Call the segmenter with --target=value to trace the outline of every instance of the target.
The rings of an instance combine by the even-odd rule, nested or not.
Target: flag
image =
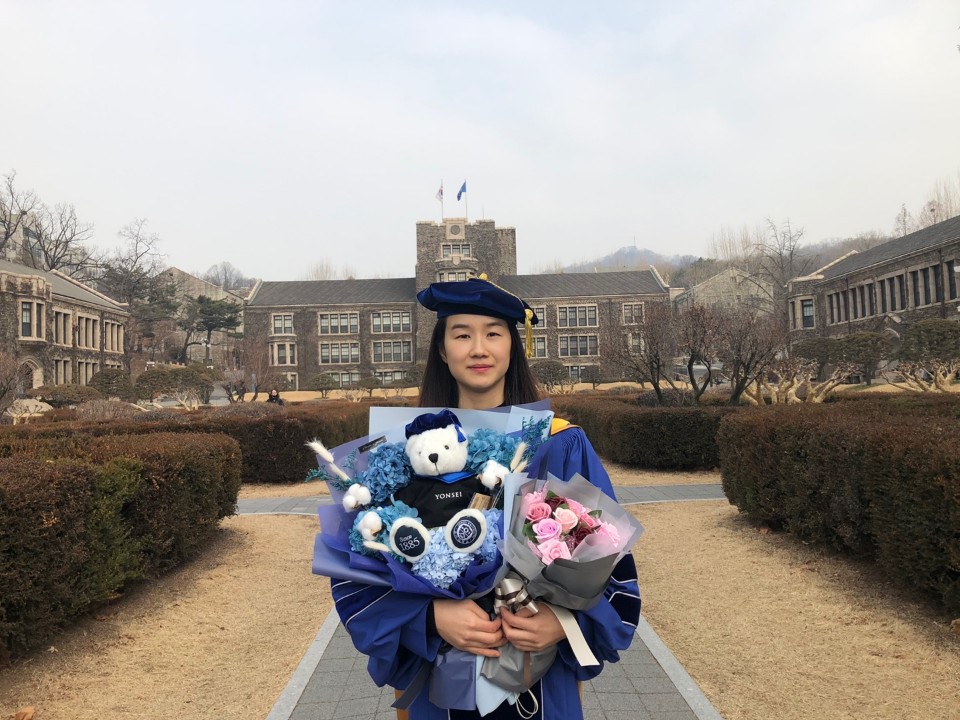
[[[464,181],[461,188],[460,189],[457,194],[457,198],[458,202],[461,198],[462,194],[466,193],[467,192],[467,188],[466,181]]]
[[[443,188],[442,183],[439,189],[436,194],[436,199],[441,202],[443,201]]]

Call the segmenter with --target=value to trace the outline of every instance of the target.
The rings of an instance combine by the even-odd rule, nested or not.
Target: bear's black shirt
[[[443,526],[458,512],[468,507],[475,493],[487,494],[487,489],[482,484],[478,476],[470,476],[454,483],[446,483],[433,476],[415,475],[409,484],[395,493],[393,497],[418,510],[422,523],[430,528]]]

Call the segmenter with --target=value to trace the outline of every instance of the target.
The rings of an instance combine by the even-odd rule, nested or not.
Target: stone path
[[[723,720],[720,715],[642,616],[632,646],[622,654],[620,663],[607,665],[598,677],[583,686],[584,720]],[[336,615],[332,611],[266,720],[324,720],[336,718],[366,718],[372,720],[395,720],[394,695],[392,688],[377,688],[366,672],[366,660],[354,647]],[[720,484],[641,487],[615,487],[617,495],[622,504],[724,499]],[[328,495],[298,498],[247,499],[238,502],[238,512],[242,514],[315,514],[318,504],[330,503]]]

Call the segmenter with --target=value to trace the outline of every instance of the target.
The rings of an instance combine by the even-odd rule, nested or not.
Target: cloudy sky
[[[16,169],[19,186],[34,189],[47,203],[72,202],[81,218],[95,224],[97,245],[115,247],[117,229],[135,217],[147,217],[172,265],[199,271],[226,259],[246,274],[272,280],[301,279],[307,266],[322,260],[353,268],[359,276],[411,276],[415,257],[415,223],[442,216],[435,194],[443,180],[446,216],[462,216],[467,207],[454,196],[466,179],[469,216],[517,227],[519,271],[597,257],[632,243],[663,253],[704,254],[719,227],[788,219],[812,241],[892,228],[901,203],[915,210],[940,180],[960,173],[960,7],[955,0],[733,1],[571,2],[346,1],[4,0],[0,5],[2,87],[0,119],[0,175]]]

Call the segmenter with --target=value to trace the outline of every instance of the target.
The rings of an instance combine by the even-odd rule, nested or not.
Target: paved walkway
[[[642,616],[631,648],[623,653],[619,663],[607,665],[598,677],[583,685],[584,720],[723,720],[719,714]],[[393,689],[376,687],[366,672],[366,659],[356,651],[336,615],[332,611],[266,720],[326,720],[336,718],[365,718],[371,720],[395,720]],[[614,488],[622,504],[724,499],[720,484]],[[252,499],[238,501],[238,512],[242,514],[315,514],[318,504],[330,503],[328,495],[298,498]]]

